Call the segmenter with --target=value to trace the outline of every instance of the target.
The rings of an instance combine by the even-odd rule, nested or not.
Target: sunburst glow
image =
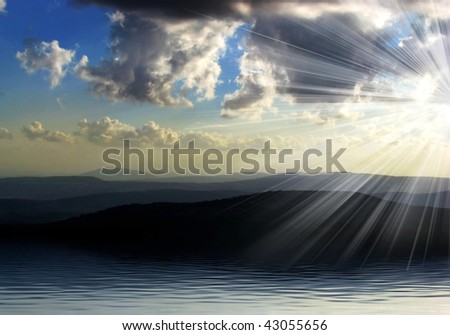
[[[315,108],[295,114],[298,118],[318,124],[331,126],[321,132],[333,133],[347,141],[355,156],[349,162],[352,171],[404,175],[449,176],[449,171],[447,163],[450,122],[450,69],[449,64],[450,38],[448,21],[443,19],[441,10],[442,2],[427,1],[412,7],[410,2],[393,1],[387,10],[384,2],[370,2],[377,9],[384,8],[382,19],[366,15],[360,20],[366,20],[366,29],[357,32],[353,28],[355,21],[345,14],[332,16],[326,11],[312,21],[287,15],[280,25],[288,25],[293,31],[284,40],[281,34],[276,38],[272,35],[259,32],[252,40],[251,48],[261,48],[261,39],[267,39],[263,58],[277,60],[279,64],[288,64],[278,68],[279,97],[283,99],[287,96],[298,104],[311,103]],[[296,29],[303,37],[295,38]],[[344,135],[337,130],[347,127]],[[297,108],[283,105],[288,111]],[[355,11],[362,10],[356,6]]]

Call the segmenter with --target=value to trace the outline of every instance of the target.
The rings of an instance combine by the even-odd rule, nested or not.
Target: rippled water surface
[[[424,265],[419,262],[407,269],[407,262],[367,265],[362,268],[330,269],[326,267],[301,266],[294,269],[270,269],[259,266],[247,266],[231,261],[218,262],[192,259],[174,260],[139,259],[103,253],[39,246],[9,245],[0,247],[0,314],[263,314],[450,314],[450,272],[448,260],[429,261]]]

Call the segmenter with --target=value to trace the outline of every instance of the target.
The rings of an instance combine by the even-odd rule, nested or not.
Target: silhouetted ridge
[[[361,194],[341,192],[286,192],[278,191],[229,199],[186,204],[162,203],[123,206],[51,224],[0,226],[1,237],[8,239],[23,239],[115,249],[133,253],[158,254],[201,254],[209,256],[230,255],[254,259],[279,261],[292,263],[318,260],[345,261],[353,259],[404,257],[427,257],[433,255],[448,255],[450,210],[438,208],[406,206]]]

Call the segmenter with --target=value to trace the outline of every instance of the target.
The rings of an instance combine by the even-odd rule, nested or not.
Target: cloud
[[[243,1],[227,0],[223,1],[195,0],[191,0],[188,2],[181,0],[155,0],[149,1],[133,0],[129,1],[111,0],[73,0],[72,2],[76,4],[86,5],[93,4],[110,7],[117,8],[123,11],[136,12],[143,12],[148,16],[159,17],[164,16],[179,19],[186,19],[199,18],[199,13],[206,15],[212,15],[220,18],[227,17],[240,18],[248,16],[251,12],[251,6],[250,1]],[[253,4],[260,1],[253,0]]]
[[[44,42],[28,41],[26,49],[22,52],[17,52],[16,57],[19,61],[22,67],[30,74],[32,74],[38,71],[45,71],[49,73],[50,85],[51,89],[57,87],[62,79],[66,76],[68,67],[74,59],[75,55],[75,51],[61,48],[58,41],[55,40],[50,42]]]
[[[246,41],[246,52],[240,61],[240,73],[236,80],[240,85],[238,90],[225,96],[222,112],[223,117],[246,118],[250,115],[254,118],[258,118],[266,111],[273,111],[275,99],[282,99],[290,102],[307,103],[342,102],[353,95],[355,85],[366,81],[377,64],[366,65],[373,49],[370,39],[364,35],[354,17],[346,15],[338,16],[323,16],[315,20],[300,18],[294,21],[281,17],[261,17],[256,20]],[[346,39],[350,36],[366,41],[354,46]],[[343,36],[333,36],[335,31],[340,31]],[[360,31],[358,36],[354,31]]]
[[[283,71],[262,58],[259,53],[254,50],[249,50],[240,58],[240,74],[235,81],[241,86],[238,90],[231,94],[225,94],[221,115],[228,118],[235,118],[258,119],[264,111],[274,111],[273,103],[277,93],[277,82],[281,82],[282,79],[287,80]]]
[[[169,128],[163,128],[154,122],[152,121],[139,128],[123,123],[116,119],[112,119],[108,117],[101,118],[101,120],[90,122],[86,119],[81,120],[78,124],[78,128],[77,135],[85,137],[91,142],[98,144],[121,144],[124,139],[130,139],[142,144],[158,146],[165,146],[173,144],[173,143],[180,138],[178,133]]]
[[[348,98],[343,103],[314,103],[312,108],[308,110],[299,112],[293,112],[289,114],[289,117],[295,120],[306,120],[320,126],[335,126],[337,122],[344,121],[348,124],[361,119],[364,115],[363,111],[364,104],[370,102],[371,98],[363,98],[360,96],[361,92],[361,85],[356,84],[353,90],[353,96]]]
[[[229,0],[221,1],[194,0],[188,2],[180,0],[131,1],[107,0],[73,0],[78,5],[92,4],[116,9],[109,15],[111,22],[111,59],[92,66],[87,56],[83,57],[75,68],[76,73],[90,84],[93,92],[110,99],[151,103],[163,106],[192,106],[194,101],[214,99],[221,72],[219,60],[227,48],[227,41],[244,22],[251,27],[244,44],[245,52],[239,61],[240,73],[235,80],[239,87],[236,91],[227,93],[222,102],[221,116],[228,118],[260,119],[263,113],[276,111],[275,102],[281,100],[297,103],[342,104],[352,97],[355,86],[360,88],[360,95],[364,100],[409,100],[416,90],[398,95],[399,88],[379,80],[396,76],[398,83],[413,83],[430,69],[441,68],[443,73],[449,70],[445,57],[433,57],[449,45],[446,31],[450,17],[450,8],[445,0],[428,1],[404,0],[401,7],[395,2],[352,0],[242,1]],[[316,123],[331,124],[341,118],[351,120],[358,116],[353,112],[320,114],[313,108],[307,118]],[[438,87],[446,81],[446,75],[436,79]]]
[[[247,51],[240,63],[240,73],[236,79],[240,86],[238,90],[225,96],[222,115],[226,117],[259,118],[263,112],[273,110],[276,99],[285,99],[290,102],[319,104],[328,103],[342,104],[353,97],[355,87],[359,87],[359,95],[365,101],[413,101],[421,90],[416,83],[432,83],[433,91],[428,89],[430,98],[436,99],[439,93],[442,101],[448,94],[448,65],[446,59],[437,55],[443,54],[443,48],[450,46],[450,41],[441,30],[448,26],[448,21],[443,22],[441,18],[429,8],[419,13],[402,12],[391,7],[384,7],[391,15],[385,15],[384,21],[374,15],[367,18],[367,12],[379,13],[375,9],[379,4],[369,6],[357,1],[345,1],[336,5],[319,2],[315,4],[307,2],[280,2],[274,15],[257,15],[245,43]],[[340,118],[343,114],[327,115],[312,112],[309,116],[327,124],[333,119]],[[419,3],[408,1],[404,10],[419,8]],[[316,11],[303,11],[307,6]],[[344,8],[342,3],[351,4]]]
[[[9,140],[13,138],[13,136],[11,132],[7,129],[6,128],[0,127],[0,140],[9,139]]]
[[[191,20],[171,21],[158,18],[150,18],[142,14],[129,14],[117,13],[110,16],[112,25],[111,40],[111,47],[112,59],[101,62],[98,66],[91,66],[87,56],[83,57],[75,68],[75,72],[83,79],[89,82],[93,91],[114,101],[119,100],[145,102],[165,106],[192,106],[192,99],[188,95],[193,95],[196,100],[212,100],[215,96],[215,89],[219,81],[221,69],[218,63],[226,48],[226,41],[236,31],[237,23],[224,22],[215,20]]]
[[[352,13],[362,17],[367,23],[381,25],[391,16],[400,9],[398,3],[394,1],[337,0],[282,0],[278,1],[258,0],[219,0],[215,1],[203,0],[192,0],[188,2],[181,0],[154,0],[150,1],[134,0],[123,1],[119,0],[71,0],[76,4],[86,5],[93,4],[116,8],[126,11],[145,12],[149,15],[173,17],[178,19],[183,18],[198,18],[200,14],[213,16],[219,18],[231,18],[240,19],[252,17],[267,13],[274,15],[284,15],[314,19],[326,13],[336,14],[345,13]],[[434,17],[450,17],[450,11],[447,0],[435,0],[431,1],[415,0],[404,0],[400,3],[402,9],[406,11],[422,12]]]
[[[114,145],[121,146],[124,139],[130,139],[133,144],[142,146],[159,148],[164,147],[171,147],[176,141],[180,141],[181,145],[186,146],[188,142],[195,141],[197,148],[212,148],[225,149],[237,147],[261,147],[267,139],[260,136],[236,136],[229,134],[205,131],[187,131],[185,132],[163,127],[152,120],[140,127],[136,127],[108,117],[105,117],[99,120],[90,122],[86,119],[81,120],[78,124],[78,129],[75,133],[76,136],[85,138],[92,143],[100,145]]]
[[[28,125],[22,127],[22,131],[28,139],[33,140],[42,140],[50,142],[65,142],[70,143],[74,141],[73,137],[64,133],[60,131],[54,131],[45,129],[41,123],[36,121]]]
[[[302,112],[296,112],[290,113],[290,117],[296,120],[304,120],[309,121],[317,125],[322,126],[335,126],[337,122],[341,121],[345,121],[347,123],[356,121],[361,118],[363,114],[360,106],[354,106],[351,104],[346,104],[342,105],[340,104],[337,106],[333,104],[318,104],[313,108],[315,109]]]
[[[7,11],[6,10],[6,0],[0,0],[0,13],[3,12]]]
[[[56,102],[60,108],[61,109],[65,109],[66,107],[62,98],[58,97],[56,98]]]

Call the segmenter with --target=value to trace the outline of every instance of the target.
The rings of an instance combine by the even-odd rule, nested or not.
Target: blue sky
[[[68,122],[76,123],[82,118],[99,118],[106,115],[114,117],[120,117],[123,121],[139,125],[150,120],[161,120],[168,126],[183,120],[188,123],[193,121],[191,115],[196,114],[195,122],[220,122],[219,112],[221,104],[220,99],[196,104],[195,112],[189,109],[190,115],[186,115],[186,108],[163,108],[153,105],[111,103],[90,93],[87,84],[72,74],[66,76],[58,87],[50,90],[45,81],[48,75],[42,71],[32,75],[27,74],[20,66],[15,56],[17,52],[23,50],[27,40],[46,41],[58,40],[62,48],[76,50],[76,61],[83,55],[89,55],[90,62],[95,64],[110,56],[109,44],[110,22],[107,14],[115,11],[93,6],[78,8],[65,1],[36,1],[19,0],[12,2],[8,2],[7,13],[0,16],[0,61],[2,72],[0,79],[0,116],[3,124],[19,127],[25,122],[33,122],[36,118],[56,127],[69,128]],[[234,36],[229,39],[226,55],[219,60],[222,68],[221,83],[217,88],[217,96],[234,91],[237,87],[234,79],[239,73],[237,60],[244,51],[237,46],[248,32],[239,29]],[[65,106],[62,108],[57,99]]]

